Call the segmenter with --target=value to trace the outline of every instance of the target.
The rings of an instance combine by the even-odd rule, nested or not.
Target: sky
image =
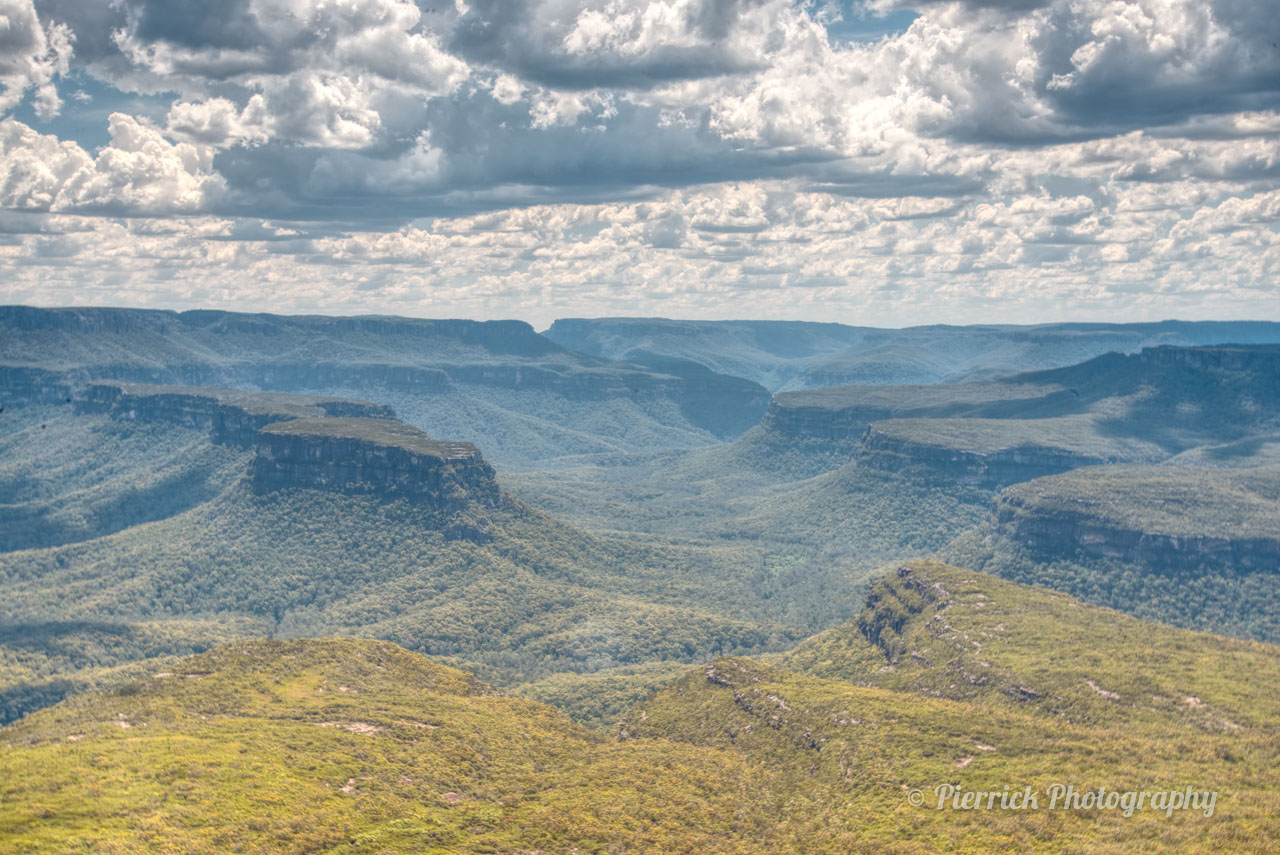
[[[785,318],[879,325],[1280,317],[1280,19],[1271,0],[843,0],[218,0],[0,0],[0,303],[525,319],[541,328],[557,317]]]

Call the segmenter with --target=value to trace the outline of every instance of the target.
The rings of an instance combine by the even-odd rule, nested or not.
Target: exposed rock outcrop
[[[896,418],[1029,417],[1060,412],[1068,406],[1073,396],[1070,392],[1054,384],[1024,384],[1005,382],[958,384],[886,386],[842,386],[798,392],[779,393],[772,400],[761,424],[770,434],[793,439],[860,440],[872,423]]]
[[[432,440],[425,432],[396,421],[359,418],[306,418],[268,425],[260,431],[253,471],[254,490],[260,493],[292,488],[305,488],[413,499],[441,511],[458,511],[470,505],[494,508],[502,499],[492,469],[473,444]]]
[[[259,430],[268,424],[298,418],[340,417],[394,418],[394,412],[387,406],[357,400],[207,387],[167,386],[106,381],[89,383],[75,398],[76,411],[108,414],[115,419],[129,421],[166,421],[209,431],[215,442],[251,446],[256,443]]]

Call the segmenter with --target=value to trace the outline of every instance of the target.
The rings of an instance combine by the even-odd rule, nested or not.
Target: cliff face
[[[1042,554],[1062,556],[1077,552],[1100,558],[1109,558],[1143,565],[1159,571],[1180,571],[1207,568],[1227,571],[1274,570],[1280,566],[1280,537],[1227,536],[1220,534],[1169,534],[1120,525],[1094,517],[1085,511],[1073,513],[1059,509],[1047,510],[1016,496],[1001,495],[995,503],[992,526],[997,534]]]
[[[862,437],[872,422],[892,418],[896,413],[885,407],[851,405],[837,408],[789,402],[776,397],[771,402],[762,420],[762,425],[767,432],[780,437],[803,439],[848,440]]]
[[[395,415],[389,407],[356,400],[246,391],[230,389],[151,385],[114,382],[95,382],[89,384],[74,401],[77,412],[106,413],[115,419],[129,421],[166,421],[208,431],[215,442],[239,445],[249,447],[256,443],[259,430],[269,424],[291,419],[325,417],[358,417],[391,418]]]
[[[797,392],[780,393],[773,398],[762,422],[766,430],[779,437],[801,439],[846,440],[860,439],[873,422],[899,418],[1035,417],[1069,411],[1075,396],[1055,384],[1028,384],[1004,381],[954,384],[885,386],[840,386]]]
[[[459,511],[470,504],[494,508],[501,500],[493,469],[470,443],[432,441],[425,432],[399,422],[379,419],[349,418],[298,419],[269,425],[260,431],[253,471],[254,490],[260,494],[292,487],[409,498],[441,511]]]
[[[1203,371],[1230,371],[1280,375],[1280,346],[1266,346],[1235,347],[1229,346],[1189,348],[1166,346],[1143,349],[1137,358],[1146,365],[1172,367],[1183,367]]]
[[[916,442],[884,432],[873,425],[867,430],[856,456],[859,465],[883,471],[903,473],[964,483],[991,485],[1011,484],[1086,466],[1109,462],[1100,457],[1080,452],[1046,446],[1026,445],[980,453]]]
[[[12,400],[37,403],[58,403],[71,401],[76,384],[73,377],[66,372],[31,366],[7,365],[0,365],[0,400]]]

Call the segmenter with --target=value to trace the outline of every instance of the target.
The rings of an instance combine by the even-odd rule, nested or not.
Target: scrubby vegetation
[[[574,724],[547,706],[498,695],[470,676],[385,643],[358,640],[241,642],[171,665],[106,696],[75,698],[0,731],[0,838],[13,853],[63,853],[94,847],[117,851],[373,852],[655,852],[912,854],[933,851],[1079,853],[1263,851],[1276,836],[1280,650],[1153,626],[1047,592],[936,564],[914,564],[877,586],[867,610],[850,626],[824,634],[774,664],[733,656],[693,668],[625,713],[616,738]],[[1046,790],[1056,783],[1087,789],[1209,791],[1217,793],[1212,817],[1201,811],[1048,810]],[[974,791],[1032,788],[1042,798],[1038,810],[937,810],[933,789],[943,783]]]

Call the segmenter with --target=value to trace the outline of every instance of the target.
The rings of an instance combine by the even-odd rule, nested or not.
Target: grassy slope
[[[778,771],[801,791],[779,815],[779,826],[803,834],[808,820],[821,815],[825,846],[840,851],[929,852],[1185,852],[1260,851],[1280,832],[1276,774],[1280,728],[1280,649],[1147,623],[1058,594],[935,563],[916,562],[878,582],[865,613],[847,626],[821,634],[768,664],[741,658],[720,660],[666,688],[623,718],[624,733],[738,750]],[[1140,813],[1128,819],[1108,811],[1050,812],[904,810],[904,791],[917,788],[930,794],[940,781],[975,790],[1032,787],[1043,793],[1054,782],[1122,790],[1204,788],[1220,791],[1216,817]]]
[[[1278,833],[1275,724],[1224,733],[1166,726],[1084,726],[1040,714],[867,687],[797,674],[746,659],[726,659],[688,676],[649,700],[623,721],[629,736],[683,740],[695,745],[737,751],[783,778],[788,794],[776,813],[777,851],[879,853],[1117,853],[1182,853],[1265,850]],[[1142,811],[1126,819],[1117,811],[1048,811],[1048,787],[1061,783],[1083,790],[1181,790],[1187,786],[1219,792],[1215,817]],[[1040,793],[1040,811],[935,810],[934,787],[947,782],[969,791],[1021,791],[1025,785]],[[924,792],[927,802],[917,809],[906,802],[910,790]]]
[[[184,662],[119,695],[73,700],[0,731],[0,852],[15,853],[198,851],[376,853],[572,852],[768,852],[756,833],[765,826],[758,812],[736,820],[741,805],[758,804],[760,784],[737,755],[657,742],[621,745],[576,726],[547,706],[493,694],[472,677],[385,643],[349,640],[340,642],[263,642],[235,645]]]
[[[1079,724],[1176,722],[1211,730],[1234,730],[1236,726],[1280,726],[1280,695],[1265,687],[1280,687],[1280,647],[1239,641],[1147,622],[1052,591],[1030,587],[935,562],[917,562],[889,574],[874,587],[863,612],[854,621],[811,638],[777,659],[785,667],[833,679],[1016,710],[1032,709]]]

